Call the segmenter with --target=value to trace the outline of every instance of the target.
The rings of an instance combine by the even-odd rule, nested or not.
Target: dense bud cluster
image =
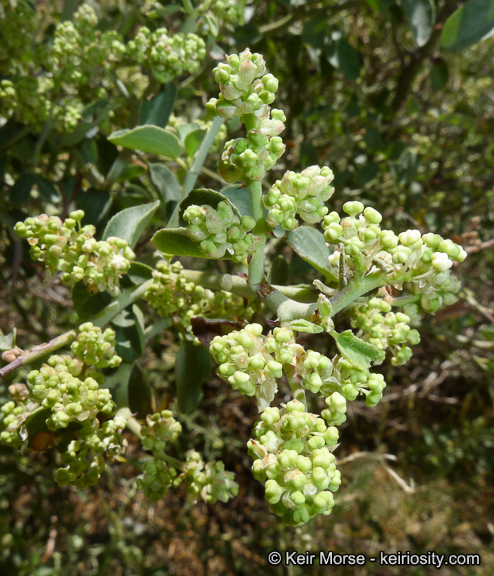
[[[354,306],[350,311],[353,327],[357,328],[363,332],[362,338],[375,346],[382,351],[382,357],[384,361],[384,351],[390,346],[394,354],[391,361],[393,365],[400,365],[405,363],[410,359],[412,352],[408,345],[417,345],[420,341],[420,336],[418,331],[410,327],[411,318],[402,312],[393,313],[390,304],[381,298],[372,298],[366,304]]]
[[[4,2],[0,14],[0,24],[4,32],[0,49],[0,116],[12,117],[21,122],[34,125],[37,131],[48,121],[51,129],[69,132],[75,130],[82,118],[84,109],[96,100],[107,99],[114,103],[114,108],[125,114],[127,105],[118,88],[116,80],[125,84],[126,88],[137,96],[148,81],[141,71],[161,83],[167,82],[182,74],[196,72],[206,56],[205,40],[192,33],[171,35],[164,27],[153,31],[145,26],[140,27],[134,38],[127,42],[118,31],[105,29],[106,23],[102,27],[93,8],[88,4],[81,4],[71,20],[65,20],[54,24],[50,39],[39,37],[41,15],[45,10],[37,10],[24,2]],[[212,14],[218,26],[230,22],[236,11],[243,13],[238,2],[224,0],[212,2],[204,14]],[[142,77],[142,82],[135,82],[136,75]],[[129,70],[133,70],[131,82],[129,76]]]
[[[325,378],[331,374],[332,364],[328,358],[315,351],[306,350],[295,342],[293,330],[285,328],[277,328],[265,338],[262,334],[262,326],[258,324],[250,324],[242,330],[232,332],[225,336],[216,336],[211,343],[210,351],[218,365],[217,374],[228,381],[234,389],[248,396],[256,396],[260,410],[270,405],[277,390],[276,380],[282,377],[284,365],[292,366],[297,376],[305,388],[315,393],[319,392]]]
[[[183,326],[188,329],[190,325],[191,318],[199,316],[234,319],[239,320],[251,318],[255,310],[251,307],[245,304],[243,299],[223,291],[212,291],[187,280],[180,275],[184,267],[177,261],[172,263],[168,260],[162,260],[157,264],[157,268],[153,273],[153,283],[145,294],[145,299],[164,317],[176,315],[180,318]]]
[[[311,166],[300,173],[286,172],[282,179],[276,182],[264,199],[264,205],[269,210],[267,218],[268,224],[273,227],[280,225],[286,230],[292,230],[298,226],[296,215],[300,216],[302,220],[310,224],[319,223],[329,210],[324,203],[334,194],[334,188],[330,186],[334,176],[332,170],[328,167]]]
[[[187,233],[192,240],[199,243],[201,250],[211,258],[223,258],[226,252],[230,253],[234,262],[240,262],[246,259],[255,249],[253,234],[247,233],[255,227],[255,220],[249,216],[240,217],[235,214],[230,203],[220,202],[216,209],[206,205],[204,206],[191,205],[184,211],[183,218],[188,223]]]
[[[225,180],[232,183],[244,180],[262,180],[266,171],[272,168],[284,151],[285,147],[279,135],[284,129],[285,114],[280,110],[271,109],[269,105],[273,102],[278,86],[278,80],[271,74],[267,74],[264,59],[260,54],[253,54],[247,49],[239,55],[234,54],[227,57],[227,62],[219,64],[214,70],[215,80],[220,84],[221,94],[219,99],[212,98],[207,105],[208,112],[226,119],[236,117],[246,125],[247,137],[227,142],[218,170]]]
[[[126,442],[120,435],[121,430],[125,427],[125,421],[116,418],[104,422],[100,427],[97,419],[85,423],[79,431],[71,435],[77,438],[70,441],[65,451],[61,454],[60,458],[63,466],[56,471],[55,479],[60,486],[69,485],[82,488],[96,484],[106,467],[106,462],[120,456],[125,450]]]
[[[445,240],[437,234],[422,234],[417,230],[409,230],[397,236],[393,231],[379,228],[383,216],[376,210],[369,207],[365,208],[361,202],[356,201],[344,203],[343,209],[349,216],[342,219],[335,211],[324,217],[323,226],[325,240],[331,244],[338,244],[344,247],[349,268],[361,273],[372,265],[385,270],[390,277],[390,284],[400,285],[404,282],[413,284],[413,289],[426,294],[449,285],[449,271],[454,261],[459,262],[463,261],[467,255],[464,249],[450,240]],[[336,266],[339,262],[339,254],[333,253],[329,263]]]
[[[119,277],[128,272],[131,262],[136,256],[124,239],[111,237],[106,241],[96,241],[94,237],[95,229],[92,225],[81,227],[80,223],[85,214],[82,210],[72,212],[63,223],[58,217],[43,215],[16,224],[15,231],[20,237],[28,239],[31,246],[30,253],[33,260],[42,261],[50,272],[62,272],[61,279],[65,284],[72,285],[82,280],[89,290],[95,292],[107,290],[118,294]]]
[[[20,423],[31,413],[39,407],[39,403],[30,398],[29,391],[26,385],[21,383],[9,386],[9,394],[12,399],[4,404],[0,410],[0,423],[1,427],[0,436],[0,443],[13,448],[19,448],[22,444],[22,440],[19,434]]]
[[[88,323],[82,326],[82,330],[72,347],[78,358],[67,355],[52,355],[40,369],[29,372],[26,385],[16,384],[8,389],[13,399],[1,408],[3,430],[0,434],[0,442],[11,446],[20,447],[23,439],[28,438],[34,450],[43,451],[54,445],[60,453],[62,467],[57,470],[55,478],[60,485],[71,485],[82,488],[96,483],[105,468],[105,459],[111,459],[123,452],[125,444],[119,433],[126,423],[120,419],[111,419],[100,424],[100,419],[113,413],[115,406],[109,390],[101,387],[98,382],[103,376],[90,366],[101,367],[115,367],[122,361],[114,352],[115,333],[109,329],[104,332]],[[29,423],[31,418],[42,418],[45,429],[31,428]]]
[[[234,474],[225,470],[223,462],[219,461],[215,461],[204,463],[201,456],[198,452],[191,450],[186,453],[186,460],[183,473],[180,476],[181,481],[186,482],[188,495],[190,500],[195,503],[199,496],[205,503],[214,503],[217,501],[226,502],[237,495],[239,490],[239,486],[234,479]]]
[[[323,419],[314,414],[307,412],[302,402],[293,400],[280,409],[269,407],[264,410],[254,430],[256,440],[251,439],[248,444],[249,452],[254,459],[253,472],[256,479],[265,482],[266,498],[274,512],[290,525],[302,525],[318,514],[330,514],[334,503],[333,494],[341,483],[340,472],[336,469],[334,456],[331,449],[338,442],[338,430],[332,426],[328,427]]]
[[[143,490],[146,496],[152,500],[157,501],[165,496],[178,474],[176,468],[167,464],[166,460],[166,456],[164,451],[167,443],[176,441],[182,430],[180,423],[175,420],[171,411],[165,409],[163,412],[147,416],[147,426],[143,426],[141,430],[142,444],[144,449],[151,451],[153,455],[153,459],[147,460],[143,466],[143,473],[137,480],[137,484],[138,488]]]
[[[323,410],[322,415],[330,425],[340,426],[346,419],[347,401],[354,401],[361,394],[365,395],[366,399],[366,404],[370,407],[376,406],[382,398],[382,393],[386,385],[384,378],[381,374],[376,374],[372,373],[367,369],[358,369],[347,360],[339,355],[333,359],[333,371],[331,376],[321,389],[322,393],[327,396],[326,401],[327,408]]]
[[[180,423],[175,420],[171,411],[166,410],[147,417],[147,426],[141,428],[141,434],[143,448],[152,452],[153,458],[145,462],[143,466],[143,473],[137,480],[137,487],[143,490],[146,496],[155,501],[164,497],[171,486],[178,486],[184,481],[187,485],[187,491],[190,498],[194,503],[199,497],[208,504],[220,500],[224,502],[238,493],[238,485],[233,479],[233,473],[225,472],[223,462],[210,462],[205,464],[199,454],[193,450],[186,452],[186,460],[183,464],[168,457],[165,453],[167,443],[176,441],[182,430]]]
[[[108,328],[104,332],[98,327],[89,322],[82,324],[79,328],[79,333],[76,341],[72,343],[71,348],[72,353],[82,362],[89,366],[93,366],[101,369],[109,367],[114,368],[120,365],[122,359],[115,353],[116,340],[114,331]]]
[[[209,30],[213,35],[217,35],[219,28],[228,27],[243,26],[245,21],[244,13],[245,5],[245,0],[205,0],[198,5],[198,12],[205,17],[206,24]]]
[[[204,41],[195,34],[176,34],[170,36],[166,28],[159,28],[153,32],[143,25],[139,30],[134,39],[127,44],[127,56],[141,65],[150,69],[154,77],[161,83],[166,83],[185,72],[192,73],[196,72],[206,55],[206,47]]]
[[[109,390],[100,387],[97,381],[92,377],[78,378],[83,371],[83,364],[69,356],[51,356],[48,361],[48,365],[43,365],[40,370],[31,371],[27,377],[31,397],[37,401],[40,405],[51,410],[51,415],[46,421],[49,430],[55,431],[60,428],[65,428],[72,422],[80,422],[91,419],[95,419],[98,413],[111,414],[115,407]]]

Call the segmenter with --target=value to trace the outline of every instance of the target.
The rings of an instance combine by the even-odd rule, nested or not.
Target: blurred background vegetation
[[[246,3],[244,24],[239,19],[242,3],[229,21],[225,8],[215,13],[210,3],[131,0],[89,1],[99,21],[84,31],[81,60],[71,70],[66,59],[72,32],[56,33],[60,22],[70,22],[81,3],[74,0],[39,2],[0,0],[0,296],[0,327],[5,335],[17,329],[17,343],[25,349],[54,337],[78,323],[68,290],[29,259],[28,248],[12,231],[16,221],[45,212],[64,216],[74,207],[86,210],[86,220],[101,232],[110,217],[123,208],[161,199],[162,209],[136,249],[141,260],[152,256],[148,240],[174,206],[172,182],[181,182],[205,130],[204,103],[217,92],[210,72],[223,55],[249,48],[264,55],[270,71],[281,80],[276,105],[287,113],[286,154],[270,175],[272,182],[288,169],[296,171],[313,164],[329,165],[335,173],[333,209],[354,198],[382,211],[387,228],[436,232],[463,245],[470,257],[456,270],[463,283],[459,302],[426,319],[421,326],[422,341],[410,363],[403,367],[384,366],[388,385],[382,403],[372,410],[353,402],[338,453],[343,481],[333,513],[297,529],[281,526],[270,512],[261,487],[252,477],[245,447],[258,411],[253,403],[213,378],[204,387],[200,410],[181,418],[187,436],[181,449],[200,448],[208,458],[221,458],[240,484],[240,495],[230,504],[187,506],[180,489],[158,504],[149,503],[135,487],[136,470],[129,462],[143,454],[129,435],[128,463],[113,467],[98,486],[84,491],[58,488],[52,480],[53,454],[20,455],[0,447],[0,569],[7,576],[117,575],[302,574],[302,569],[271,569],[265,559],[271,549],[376,554],[378,550],[481,554],[481,567],[442,567],[441,575],[488,575],[494,573],[494,272],[494,40],[477,41],[494,27],[487,17],[475,33],[485,0],[423,0],[343,0],[339,1],[264,0]],[[205,40],[207,55],[193,71],[180,68],[170,77],[157,77],[150,62],[120,57],[108,31],[117,31],[126,47],[143,25],[152,31],[165,25],[170,34],[194,32]],[[148,154],[121,152],[105,138],[113,131],[149,122],[176,130],[183,142],[193,132],[181,162],[167,162]],[[140,379],[152,384],[154,403],[166,407],[173,399],[177,340],[165,332],[151,340],[140,362]],[[387,568],[368,564],[361,569],[332,568],[332,573],[425,576],[436,573],[435,568]],[[286,283],[311,282],[311,270],[299,257],[283,252],[290,262]],[[198,180],[201,186],[222,187],[215,174],[219,151],[211,153]],[[462,27],[449,37],[442,33],[448,18],[464,5]],[[7,385],[21,380],[22,372],[0,382],[0,399],[6,400]],[[324,569],[316,566],[306,572],[322,574]],[[161,173],[148,167],[162,162]]]

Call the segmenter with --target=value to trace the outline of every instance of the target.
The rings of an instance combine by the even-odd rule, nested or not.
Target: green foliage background
[[[389,385],[381,405],[373,410],[353,406],[339,453],[345,479],[332,515],[296,529],[279,526],[269,512],[261,487],[252,479],[244,447],[257,409],[213,379],[204,387],[201,408],[181,421],[207,457],[223,459],[242,487],[232,504],[188,507],[179,491],[157,505],[147,502],[135,488],[132,462],[142,455],[137,444],[129,446],[127,463],[114,467],[97,487],[84,492],[57,488],[51,478],[53,464],[47,454],[19,455],[0,447],[0,565],[4,574],[47,576],[77,574],[272,574],[265,557],[273,548],[375,554],[377,550],[481,554],[481,568],[442,568],[441,575],[491,574],[494,570],[493,402],[494,348],[493,256],[494,192],[494,75],[491,38],[478,42],[494,25],[485,12],[492,2],[352,0],[338,2],[274,0],[247,3],[245,25],[208,19],[188,2],[181,4],[135,0],[92,2],[99,18],[93,42],[102,31],[117,30],[127,44],[140,26],[167,27],[171,33],[194,32],[205,40],[207,55],[191,76],[186,69],[169,78],[156,78],[149,63],[124,62],[113,67],[106,56],[88,58],[80,67],[88,82],[82,84],[62,67],[60,82],[42,94],[56,111],[52,117],[39,116],[39,78],[52,70],[49,58],[56,23],[71,19],[78,1],[36,3],[1,1],[0,81],[9,80],[18,88],[17,106],[3,92],[0,104],[0,327],[5,335],[17,327],[17,342],[23,349],[48,340],[75,325],[85,309],[73,310],[69,291],[28,259],[27,248],[13,233],[14,222],[43,212],[65,215],[74,207],[86,210],[86,223],[93,223],[101,234],[110,218],[123,209],[159,201],[159,208],[135,247],[142,260],[151,259],[150,236],[172,215],[185,174],[205,133],[204,104],[216,91],[210,72],[221,55],[249,48],[264,55],[270,71],[281,80],[278,105],[288,116],[283,136],[289,150],[270,177],[273,181],[287,170],[300,170],[312,164],[328,164],[335,173],[334,209],[353,198],[375,207],[398,229],[414,228],[439,233],[464,245],[470,256],[457,271],[464,285],[458,303],[429,318],[422,326],[422,342],[412,362],[401,368],[386,367]],[[166,407],[174,394],[176,341],[166,331],[150,339],[129,381],[135,404],[145,409],[159,398]],[[133,154],[106,139],[111,132],[145,123],[173,129],[182,145],[182,155]],[[273,266],[271,274],[279,284],[311,281],[315,271],[296,255],[283,253],[290,265]],[[217,150],[208,157],[198,181],[201,187],[217,187]],[[393,575],[404,571],[366,564],[365,571],[334,569],[334,573]],[[435,573],[433,568],[406,571],[415,576]],[[35,10],[27,25],[16,15]],[[221,271],[230,271],[229,263],[220,262]],[[6,396],[6,385],[0,383],[0,397]],[[18,375],[8,378],[6,384],[21,380]],[[317,347],[317,335],[306,338]],[[215,271],[215,261],[204,266]]]

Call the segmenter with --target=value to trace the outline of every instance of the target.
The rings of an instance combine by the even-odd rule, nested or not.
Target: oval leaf
[[[412,35],[417,45],[420,47],[426,44],[430,37],[434,27],[435,21],[435,6],[433,0],[401,0],[402,6],[406,14]]]
[[[107,138],[115,144],[123,147],[159,155],[166,156],[173,159],[177,158],[181,152],[181,146],[176,136],[168,131],[153,125],[145,125],[130,129],[117,131]]]
[[[103,234],[103,240],[107,240],[110,237],[114,236],[126,240],[131,248],[135,246],[140,236],[149,224],[160,203],[159,200],[155,202],[125,209],[113,216],[108,223]]]
[[[165,128],[167,124],[175,103],[177,89],[175,84],[172,82],[168,82],[158,94],[149,100],[144,100],[141,105],[140,112],[140,125],[153,125],[161,128]]]
[[[331,333],[336,342],[338,348],[343,357],[359,370],[364,370],[370,367],[371,362],[379,360],[381,357],[379,350],[373,345],[360,339],[353,334],[351,330],[347,330],[347,331],[340,333],[333,331]]]
[[[328,259],[330,255],[330,251],[324,239],[324,236],[316,229],[306,226],[302,226],[292,231],[288,236],[288,242],[299,256],[311,265],[329,280],[337,283],[338,279],[329,269],[329,263]]]
[[[82,322],[87,321],[107,307],[114,299],[106,292],[100,292],[96,294],[88,292],[86,285],[81,281],[75,284],[72,290],[71,296],[74,306],[74,308]]]
[[[469,0],[461,6],[449,17],[444,26],[441,35],[441,45],[446,49],[453,51],[462,50],[488,37],[494,30],[494,0]]]
[[[431,69],[430,77],[432,90],[437,91],[441,90],[447,83],[449,77],[449,73],[447,64],[444,60],[440,59],[434,63]]]
[[[209,258],[200,248],[199,243],[195,242],[188,236],[185,228],[176,228],[174,229],[163,229],[156,232],[151,241],[163,254],[179,256],[187,256],[199,258]],[[228,253],[221,259],[229,259]]]
[[[252,205],[249,192],[247,188],[238,187],[237,185],[232,185],[222,189],[221,192],[238,210],[241,215],[253,216],[252,209]]]
[[[116,352],[122,358],[124,362],[133,362],[139,358],[144,353],[145,343],[142,329],[133,312],[129,310],[125,310],[113,319],[114,328],[116,335]]]
[[[177,355],[176,366],[177,399],[179,410],[183,413],[189,413],[195,409],[199,404],[202,397],[201,386],[210,379],[211,371],[211,358],[208,350],[202,345],[197,346],[192,343],[187,341],[182,344]]]
[[[199,206],[208,205],[217,210],[218,203],[225,202],[231,206],[235,215],[240,218],[240,214],[237,207],[224,195],[212,189],[197,189],[190,192],[186,198],[181,202],[179,214],[181,225],[187,225],[183,219],[183,213],[190,205],[197,205]]]
[[[304,332],[314,334],[323,332],[324,330],[322,327],[311,322],[307,321],[303,319],[298,319],[290,323],[290,328],[298,332]]]

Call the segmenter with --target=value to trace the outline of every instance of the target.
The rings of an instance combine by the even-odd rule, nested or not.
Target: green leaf
[[[107,388],[111,391],[112,397],[118,409],[124,407],[129,407],[129,393],[128,391],[129,383],[134,366],[133,362],[128,363],[126,362],[122,362],[116,371],[106,376],[104,387]]]
[[[140,363],[135,363],[132,371],[131,372],[127,387],[128,399],[128,406],[132,413],[136,415],[139,418],[143,418],[148,414],[152,413],[152,389],[145,372],[139,364]]]
[[[347,330],[347,331],[340,333],[333,331],[330,333],[335,340],[338,348],[343,357],[359,370],[365,370],[370,366],[371,362],[379,360],[381,356],[379,350],[373,345],[362,340],[354,335],[351,330]]]
[[[107,138],[113,143],[133,150],[137,150],[154,154],[166,156],[173,159],[177,158],[181,153],[181,146],[176,136],[168,131],[153,125],[139,126],[133,129],[121,130],[114,133]]]
[[[390,8],[395,5],[395,0],[366,0],[367,4],[375,11],[379,12],[384,16],[388,17]]]
[[[57,203],[61,201],[61,196],[59,191],[54,184],[41,176],[37,175],[36,178],[36,182],[39,191],[42,196],[49,202],[53,203]]]
[[[182,146],[184,146],[186,137],[192,132],[200,129],[199,123],[191,122],[193,123],[188,123],[180,125],[177,130],[177,136]]]
[[[444,26],[441,35],[441,43],[442,47],[448,50],[455,51],[462,50],[486,38],[492,34],[494,30],[494,0],[469,0],[461,6],[449,17]]]
[[[165,128],[168,122],[173,109],[176,97],[177,88],[173,82],[166,83],[159,93],[149,100],[143,100],[140,109],[140,125],[153,125],[161,128]]]
[[[301,33],[301,37],[304,42],[315,48],[323,48],[327,37],[327,23],[325,19],[318,16],[305,21]]]
[[[391,164],[391,170],[396,180],[399,185],[405,185],[410,183],[417,173],[420,157],[415,151],[406,148],[397,161]]]
[[[355,182],[358,187],[363,187],[369,184],[376,178],[379,173],[379,166],[376,162],[372,161],[363,166],[358,172],[355,178]]]
[[[82,322],[87,321],[107,307],[114,299],[106,292],[100,292],[96,294],[88,292],[86,285],[81,281],[76,283],[72,289],[71,297],[74,305],[74,308]]]
[[[206,12],[205,14],[205,18],[209,29],[211,33],[214,37],[218,36],[219,32],[219,26],[217,18],[210,12]]]
[[[322,327],[311,322],[307,321],[303,319],[299,319],[294,321],[290,322],[290,328],[298,332],[304,332],[313,334],[320,333],[324,331],[323,327]]]
[[[268,274],[268,280],[270,284],[280,285],[284,285],[288,282],[289,276],[289,265],[287,261],[284,256],[278,255],[273,260],[270,268]]]
[[[361,69],[360,60],[360,53],[354,48],[342,37],[340,31],[335,31],[332,35],[333,40],[329,48],[327,59],[331,65],[339,71],[347,78],[350,80],[356,80],[359,78]]]
[[[112,321],[116,335],[116,352],[122,358],[124,362],[133,362],[139,358],[144,352],[145,345],[143,331],[140,324],[137,320],[136,316],[132,310],[127,308],[118,315]]]
[[[10,202],[14,204],[21,204],[27,201],[30,195],[32,189],[37,183],[37,176],[34,174],[25,172],[21,174],[12,187],[10,191]]]
[[[431,85],[433,91],[438,91],[442,89],[448,83],[449,73],[447,64],[443,59],[438,59],[432,66],[430,75]]]
[[[133,261],[130,265],[129,273],[125,276],[131,281],[133,285],[139,285],[148,280],[152,278],[153,268],[141,262]]]
[[[381,150],[383,146],[383,141],[380,133],[375,127],[371,126],[366,129],[364,140],[366,146],[371,152],[375,152]]]
[[[103,240],[107,240],[110,237],[114,236],[126,240],[131,248],[135,246],[142,233],[148,226],[159,205],[160,201],[155,202],[125,209],[113,216],[108,223],[103,234]]]
[[[202,345],[196,346],[192,342],[186,341],[181,346],[177,355],[176,362],[176,370],[177,398],[179,410],[183,413],[187,414],[194,410],[200,403],[202,396],[201,388],[203,383],[209,380],[211,373],[211,358],[208,350]]]
[[[219,192],[211,189],[197,189],[190,192],[188,196],[181,202],[180,207],[179,216],[181,225],[187,225],[183,219],[183,214],[188,207],[192,205],[202,206],[204,205],[208,205],[217,210],[218,203],[225,202],[231,206],[235,215],[240,216],[240,214],[236,206],[225,196]]]
[[[207,255],[199,248],[199,243],[195,242],[188,236],[185,228],[172,228],[168,229],[163,229],[156,232],[151,241],[164,255],[187,256],[199,258],[207,258]],[[225,259],[227,259],[227,254],[225,254]]]
[[[168,167],[162,164],[149,164],[149,173],[151,181],[159,194],[162,202],[162,211],[163,219],[165,219],[168,203],[172,202],[176,203],[180,201],[181,197],[181,189],[174,175]]]
[[[188,158],[193,158],[195,154],[199,148],[203,140],[207,130],[198,129],[191,132],[185,137],[184,142],[184,147],[186,154]]]
[[[0,330],[0,351],[6,351],[10,350],[15,347],[16,343],[16,327],[8,334],[3,334],[2,330]]]
[[[300,257],[311,265],[322,274],[327,279],[331,281],[337,282],[338,278],[329,270],[329,263],[328,259],[330,255],[330,250],[326,243],[322,234],[316,229],[306,226],[301,226],[288,234],[288,242]]]
[[[91,188],[86,191],[80,193],[77,197],[76,203],[78,209],[82,209],[85,213],[85,217],[82,221],[83,225],[92,224],[97,225],[102,222],[107,216],[112,203],[112,199],[108,191]]]
[[[241,216],[247,215],[253,217],[252,209],[252,205],[249,192],[247,188],[239,187],[235,185],[231,185],[233,186],[228,186],[222,189],[221,192],[238,210]]]
[[[434,28],[436,16],[435,11],[435,5],[433,0],[401,0],[402,7],[407,16],[412,35],[417,45],[420,47],[426,44],[430,37]]]

